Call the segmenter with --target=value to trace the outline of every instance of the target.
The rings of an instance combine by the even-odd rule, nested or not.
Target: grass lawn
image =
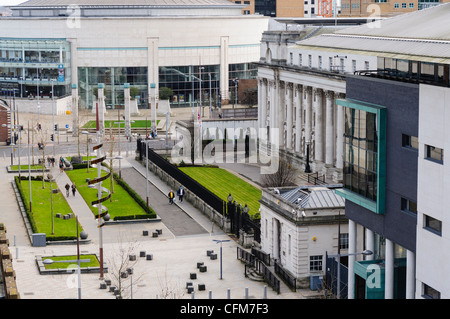
[[[261,190],[246,182],[235,175],[221,168],[203,167],[180,167],[179,169],[194,179],[222,199],[226,201],[229,194],[232,194],[234,201],[243,205],[244,207],[246,203],[249,208],[249,215],[253,216],[259,212],[260,203],[259,202],[262,194]]]
[[[68,256],[50,256],[42,257],[42,262],[46,259],[50,259],[57,262],[50,264],[44,264],[45,268],[46,269],[50,269],[67,268],[71,265],[77,265],[77,255],[72,255]],[[97,256],[93,254],[87,255],[89,254],[80,254],[80,260],[84,259],[88,259],[91,261],[89,262],[80,262],[80,266],[81,268],[92,267],[99,267],[100,265]],[[64,261],[66,260],[70,262],[61,262],[59,261]]]
[[[42,181],[31,180],[32,206],[32,211],[31,218],[33,218],[37,233],[45,233],[48,240],[57,239],[56,237],[66,237],[74,239],[76,238],[76,219],[74,218],[66,220],[54,217],[57,213],[61,213],[62,216],[73,212],[67,203],[62,192],[56,193],[53,194],[53,210],[54,216],[53,220],[54,230],[54,234],[52,235],[51,199],[50,186],[50,182],[45,182],[45,189],[42,188]],[[22,188],[24,199],[24,203],[28,208],[29,204],[29,180],[22,180],[20,184]],[[79,224],[79,232],[83,231]],[[57,187],[55,183],[53,183],[53,188]]]
[[[107,207],[112,220],[116,217],[135,215],[148,215],[144,209],[129,195],[127,191],[123,188],[114,180],[113,185],[114,192],[111,197],[111,199],[103,202],[102,205]],[[95,179],[97,176],[97,168],[93,168],[91,167],[88,174],[86,168],[67,171],[66,172],[70,179],[75,183],[78,191],[91,209],[94,215],[98,215],[98,208],[91,206],[91,202],[98,199],[97,196],[98,188],[88,188],[86,178]],[[110,179],[103,181],[102,186],[108,189],[111,189],[111,183]],[[106,175],[106,172],[102,171],[102,176]],[[102,197],[108,196],[105,192]]]
[[[134,123],[129,123],[131,124],[131,128],[146,128],[144,127],[150,128],[151,126],[151,120],[134,120]],[[116,120],[111,121],[109,120],[105,120],[104,123],[105,129],[108,129],[111,122],[111,127],[114,128],[118,128],[120,124],[116,124],[114,123],[118,121]],[[96,128],[96,121],[89,121],[81,128]],[[125,128],[124,121],[121,125],[121,128]],[[159,120],[157,120],[157,123],[159,123]]]
[[[42,165],[30,165],[30,169],[33,170],[42,170]],[[28,165],[20,165],[21,172],[22,171],[28,171],[29,167]],[[10,168],[12,170],[19,170],[19,165],[11,165]]]

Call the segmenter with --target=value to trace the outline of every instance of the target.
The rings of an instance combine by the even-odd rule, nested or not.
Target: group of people
[[[182,186],[181,185],[177,192],[177,196],[178,196],[180,202],[183,202],[184,190]],[[169,204],[173,204],[174,202],[175,195],[173,191],[171,189],[169,193],[168,192]]]
[[[66,192],[66,196],[69,197],[70,189],[72,189],[72,193],[74,197],[76,192],[76,187],[74,183],[72,183],[71,187],[67,182],[65,186]]]

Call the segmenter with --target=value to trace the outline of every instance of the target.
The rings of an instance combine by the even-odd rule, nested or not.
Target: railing
[[[255,267],[258,273],[261,273],[263,276],[265,281],[279,294],[280,292],[280,281],[263,262],[257,259],[255,261]]]
[[[265,264],[269,266],[271,265],[270,254],[267,254],[259,250],[254,247],[253,246],[251,251],[254,256],[265,263]]]
[[[265,263],[261,260],[259,260],[257,256],[253,255],[253,251],[257,252],[259,256],[262,256],[265,260],[268,256],[270,262],[270,256],[261,252],[252,249],[252,253],[247,252],[239,247],[237,247],[237,258],[245,263],[245,273],[247,273],[247,268],[251,267],[255,268],[256,272],[261,275],[271,288],[275,290],[279,295],[280,291],[280,280],[276,276]]]
[[[242,261],[247,264],[251,266],[254,266],[255,264],[255,256],[248,252],[244,250],[239,247],[237,247],[237,259]]]
[[[174,165],[169,162],[151,149],[149,147],[148,152],[148,159],[169,175],[176,180],[186,188],[197,196],[203,201],[210,206],[216,211],[222,215],[225,213],[224,208],[224,201],[217,196],[202,185],[180,170]],[[146,149],[145,151],[146,144],[138,140],[138,148],[141,157],[146,155]]]
[[[296,278],[288,273],[287,271],[283,269],[281,265],[280,266],[278,262],[275,262],[274,265],[275,273],[281,277],[281,278],[291,290],[295,292],[296,290]]]

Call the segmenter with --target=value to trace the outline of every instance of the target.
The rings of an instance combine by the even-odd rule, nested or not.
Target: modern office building
[[[336,191],[346,199],[345,212],[349,222],[349,253],[358,253],[355,233],[357,224],[364,227],[365,248],[375,252],[371,259],[357,260],[353,255],[349,261],[348,298],[449,298],[450,284],[445,273],[445,266],[450,260],[448,254],[449,242],[444,225],[449,221],[444,212],[445,200],[448,195],[447,171],[444,156],[444,150],[448,144],[448,132],[446,126],[450,89],[450,46],[449,29],[446,23],[450,17],[450,3],[410,13],[381,21],[377,28],[358,26],[301,41],[299,45],[317,50],[335,50],[341,54],[363,53],[377,57],[377,65],[375,69],[355,71],[355,75],[345,75],[346,96],[336,100],[336,105],[344,107],[343,160],[343,190]]]
[[[242,9],[246,6],[225,0],[154,1],[140,0],[127,1],[111,0],[94,1],[82,0],[31,0],[10,8],[13,16],[0,18],[0,88],[15,86],[18,97],[49,96],[53,85],[55,97],[71,95],[72,84],[77,86],[80,108],[92,108],[98,83],[104,83],[106,106],[112,108],[123,105],[123,85],[128,82],[139,99],[139,107],[149,107],[149,88],[151,83],[156,84],[156,93],[160,87],[170,87],[174,92],[172,107],[196,104],[210,92],[225,101],[229,99],[229,91],[234,79],[256,78],[256,66],[252,63],[259,60],[259,51],[261,35],[268,25],[268,18],[260,15],[242,15]]]

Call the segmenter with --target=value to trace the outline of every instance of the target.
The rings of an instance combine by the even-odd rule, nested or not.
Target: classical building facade
[[[334,28],[317,27],[309,30],[297,32],[269,31],[264,33],[261,43],[261,58],[258,67],[258,81],[259,107],[258,120],[260,128],[265,128],[269,131],[278,130],[278,143],[283,155],[289,156],[299,168],[304,169],[308,162],[312,172],[317,172],[334,182],[338,182],[342,180],[343,157],[343,108],[335,104],[336,99],[345,97],[346,90],[345,75],[361,69],[369,69],[376,66],[376,57],[354,54],[341,56],[337,51],[323,49],[322,51],[302,47],[301,42],[296,43],[303,38],[318,35],[319,33],[334,32]]]

